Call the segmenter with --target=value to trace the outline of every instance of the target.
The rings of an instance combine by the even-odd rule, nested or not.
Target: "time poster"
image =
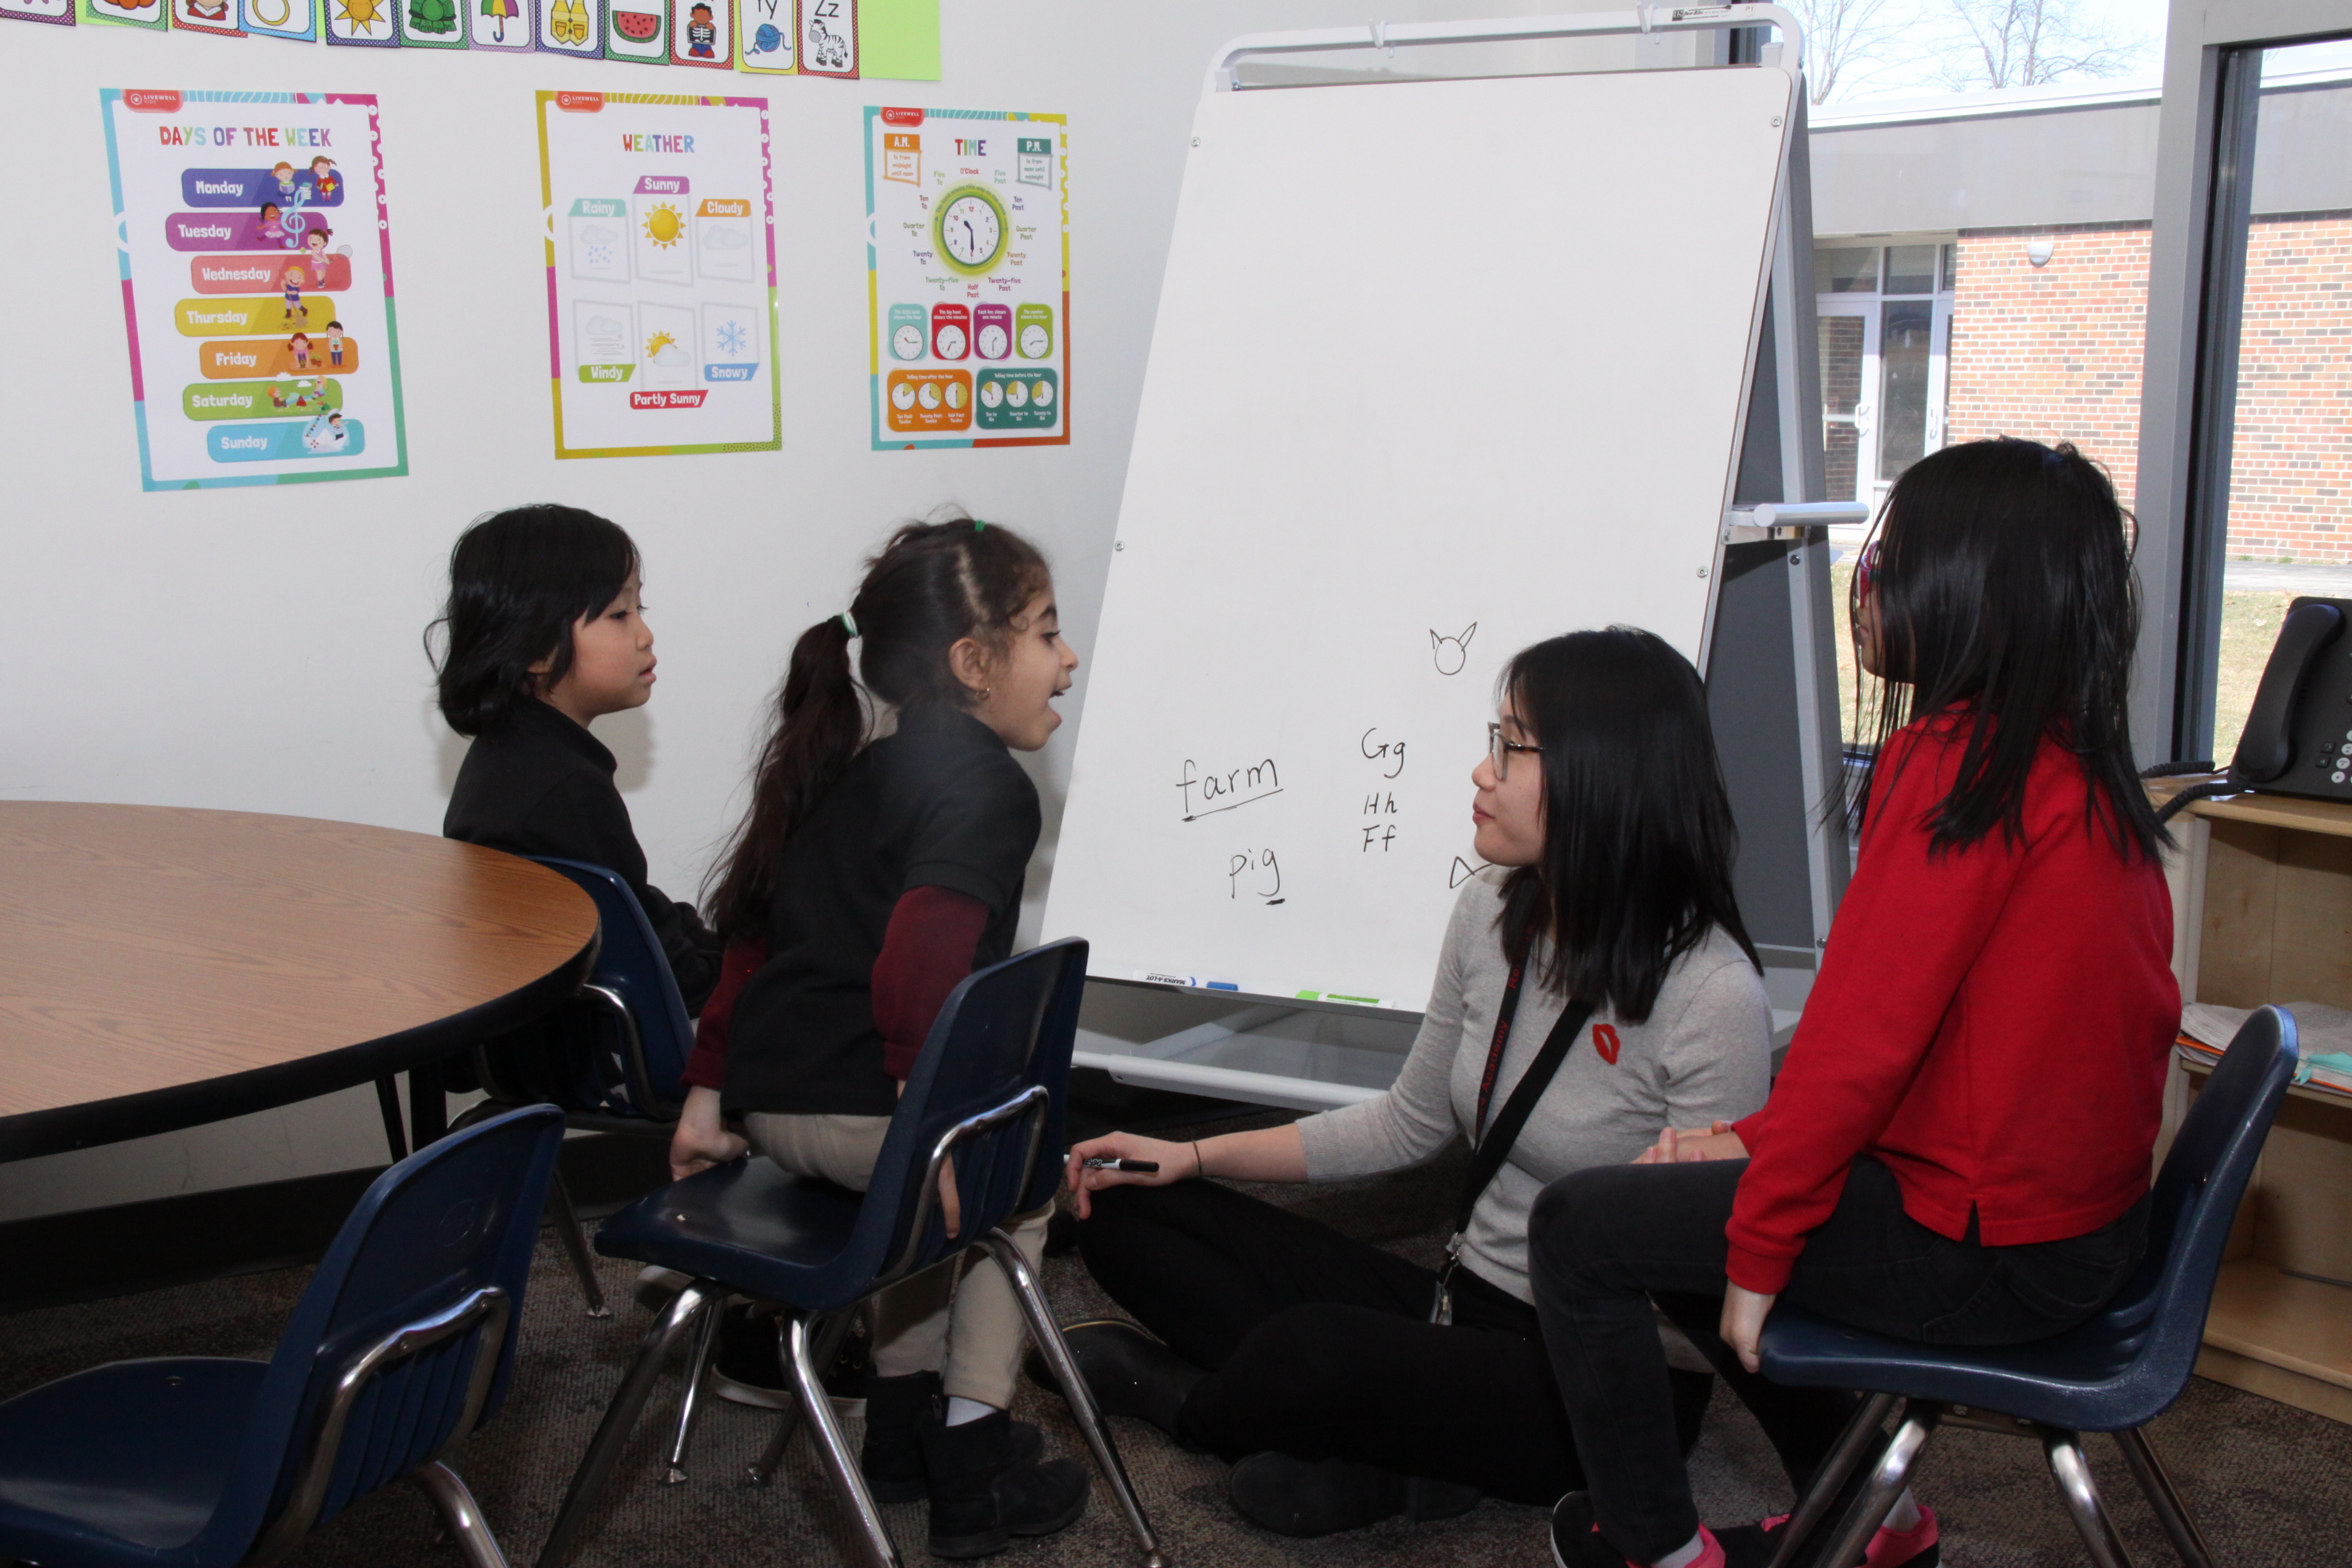
[[[406,473],[391,250],[376,98],[361,94],[106,89],[102,93],[143,485],[149,490],[377,478]]]
[[[1066,116],[869,106],[866,110],[873,447],[877,450],[1056,444],[1068,441],[1068,222]]]
[[[555,450],[558,458],[772,451],[781,449],[769,128],[766,100],[542,90],[538,96],[547,243]]]

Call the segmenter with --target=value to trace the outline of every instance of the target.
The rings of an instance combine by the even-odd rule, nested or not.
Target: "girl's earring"
[[[984,701],[990,700],[992,692],[992,688],[984,686],[980,692],[980,700]]]

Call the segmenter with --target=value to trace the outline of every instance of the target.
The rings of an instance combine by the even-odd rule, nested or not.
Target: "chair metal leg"
[[[900,1558],[863,1477],[856,1453],[849,1447],[823,1387],[807,1318],[794,1310],[788,1329],[788,1362],[799,1405],[813,1426],[820,1454],[837,1490],[849,1508],[869,1568],[902,1568]]]
[[[2040,1432],[2046,1459],[2058,1489],[2096,1568],[2131,1568],[2131,1561],[2103,1506],[2078,1432],[2045,1426]]]
[[[1770,1562],[1770,1568],[1788,1568],[1821,1522],[1876,1437],[1881,1436],[1885,1417],[1906,1401],[1897,1394],[1874,1393],[1867,1395],[1834,1447],[1812,1478],[1789,1522],[1780,1531],[1780,1542]]]
[[[551,1531],[536,1562],[538,1568],[556,1568],[566,1560],[586,1513],[617,1462],[657,1380],[667,1352],[684,1331],[724,1297],[723,1289],[698,1279],[683,1289],[648,1329],[638,1353],[622,1380],[573,1478]]]
[[[1028,1322],[1031,1336],[1047,1363],[1084,1435],[1097,1465],[1112,1491],[1142,1552],[1144,1568],[1165,1568],[1166,1560],[1089,1390],[1070,1354],[1037,1279],[1012,1237],[1001,1229],[992,1229],[981,1239],[1012,1283]]]
[[[781,1408],[777,1427],[761,1458],[747,1468],[745,1479],[750,1485],[765,1486],[771,1482],[798,1429],[802,1412],[796,1393]],[[812,1319],[811,1335],[815,1348],[814,1358],[819,1368],[830,1367],[853,1321],[854,1310]],[[790,1327],[785,1316],[780,1314],[777,1321],[782,1357],[788,1362]]]
[[[611,1316],[598,1283],[582,1226],[560,1168],[553,1174],[549,1186],[549,1202],[555,1211],[559,1237],[587,1302],[587,1315],[596,1320]]]
[[[427,1494],[470,1568],[509,1568],[508,1562],[473,1496],[457,1473],[438,1460],[428,1462],[410,1473],[409,1479]]]
[[[1825,1551],[1816,1556],[1815,1562],[1831,1564],[1862,1562],[1869,1541],[1881,1526],[1907,1483],[1909,1474],[1932,1436],[1942,1414],[1942,1405],[1927,1402],[1915,1402],[1908,1409],[1859,1495],[1844,1515]]]
[[[396,1165],[407,1156],[407,1147],[402,1123],[403,1113],[395,1078],[388,1075],[375,1079],[374,1084],[391,1162]]]
[[[681,1484],[687,1478],[683,1466],[700,1407],[702,1394],[716,1345],[719,1327],[725,1309],[723,1303],[717,1303],[700,1315],[688,1355],[676,1426],[666,1471],[665,1485]]]
[[[2133,1428],[2113,1434],[2136,1481],[2158,1517],[2185,1568],[2214,1568],[2213,1553],[2185,1499],[2179,1494],[2144,1428]]]

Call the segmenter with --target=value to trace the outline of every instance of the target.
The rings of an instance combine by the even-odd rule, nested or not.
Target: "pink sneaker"
[[[1939,1532],[1936,1515],[1930,1508],[1919,1506],[1920,1521],[1911,1531],[1898,1532],[1883,1527],[1874,1533],[1866,1548],[1862,1568],[1937,1568],[1940,1561]],[[1738,1533],[1746,1534],[1749,1529],[1767,1541],[1773,1532],[1786,1525],[1791,1516],[1785,1514],[1767,1518],[1757,1526],[1738,1529]],[[1736,1531],[1727,1529],[1723,1535],[1731,1537]]]

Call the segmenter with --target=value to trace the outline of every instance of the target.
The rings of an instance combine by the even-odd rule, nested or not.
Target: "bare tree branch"
[[[1817,107],[1829,100],[1841,87],[1853,89],[1886,66],[1885,49],[1901,30],[1884,16],[1888,0],[1786,0],[1804,26],[1805,68],[1810,102]]]
[[[2081,0],[1948,0],[1963,36],[1947,55],[1939,75],[1953,91],[2042,85],[2072,77],[2108,78],[2132,67],[2147,48],[2144,42],[2119,38],[2085,19]]]

